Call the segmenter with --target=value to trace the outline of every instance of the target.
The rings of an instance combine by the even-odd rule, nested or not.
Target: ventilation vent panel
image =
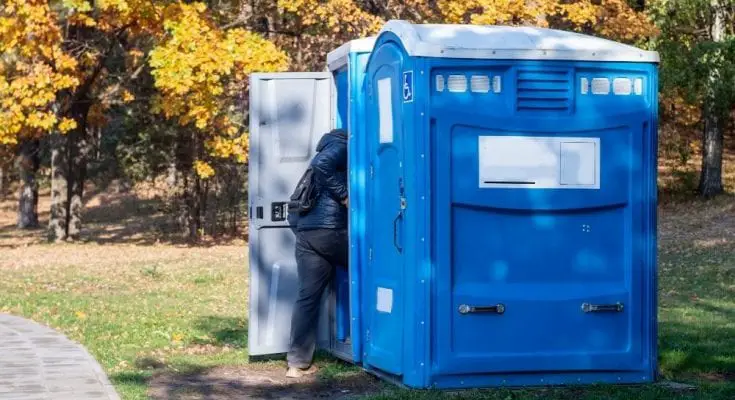
[[[517,110],[529,112],[534,111],[559,112],[569,111],[571,104],[571,79],[569,70],[519,70],[517,77]]]
[[[488,93],[490,90],[490,80],[488,76],[484,75],[475,75],[471,77],[471,91],[478,93]]]
[[[451,75],[448,77],[447,86],[449,91],[457,93],[462,92],[467,92],[467,78],[463,75]]]
[[[437,75],[436,78],[436,90],[439,92],[443,92],[445,84],[444,77],[443,75]]]

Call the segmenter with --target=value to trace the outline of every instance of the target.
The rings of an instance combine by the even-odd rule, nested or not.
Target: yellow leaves
[[[197,159],[194,163],[194,169],[198,176],[203,179],[207,179],[215,175],[215,171],[209,164],[205,162]]]
[[[655,28],[644,14],[631,9],[626,0],[608,0],[602,1],[580,0],[439,0],[437,4],[441,14],[438,18],[449,23],[464,23],[494,25],[533,25],[545,27],[552,21],[555,25],[551,27],[561,26],[565,29],[575,29],[579,30],[593,28],[596,33],[618,40],[631,41],[649,36],[655,32]]]
[[[176,332],[171,335],[171,340],[172,344],[181,344],[184,338],[184,334]]]
[[[353,0],[278,0],[278,6],[283,12],[293,14],[293,17],[298,19],[302,28],[309,28],[320,27],[328,31],[332,34],[344,34],[354,37],[370,35],[378,32],[384,21],[379,17],[365,11]]]
[[[88,0],[62,0],[62,4],[64,7],[73,11],[82,12],[82,13],[92,11],[92,7]]]
[[[87,314],[82,311],[76,311],[75,314],[75,316],[78,318],[76,319],[83,320],[87,318]]]
[[[124,90],[121,96],[123,102],[125,103],[129,103],[135,100],[135,96],[127,90]]]
[[[58,129],[60,133],[64,134],[74,129],[76,129],[77,125],[76,121],[72,119],[66,118],[62,118],[61,122],[58,125]]]
[[[240,130],[229,117],[244,86],[247,75],[254,71],[270,72],[284,70],[288,64],[287,56],[271,42],[252,32],[239,28],[226,31],[219,30],[206,14],[206,8],[202,3],[172,5],[166,9],[167,19],[164,24],[169,33],[167,39],[151,51],[149,61],[159,94],[152,100],[152,111],[161,113],[169,118],[174,118],[182,125],[192,124],[205,138],[205,145],[211,157],[232,158],[240,162],[247,161],[247,136],[236,137]],[[214,168],[205,161],[197,160],[192,167],[200,178],[207,179],[215,174]]]

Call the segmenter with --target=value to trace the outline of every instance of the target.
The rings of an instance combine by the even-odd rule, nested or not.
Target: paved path
[[[0,313],[0,400],[118,400],[119,398],[102,369],[90,354],[80,345],[68,339],[61,334],[49,328],[25,319]]]

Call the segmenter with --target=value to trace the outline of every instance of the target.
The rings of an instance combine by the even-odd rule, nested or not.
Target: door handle
[[[398,222],[403,216],[403,210],[399,211],[393,222],[393,238],[394,246],[400,254],[401,252],[402,254],[402,248],[398,243]]]
[[[504,314],[505,310],[505,304],[498,304],[491,306],[470,306],[466,304],[459,305],[458,312],[463,315],[474,313],[483,313],[500,314]]]
[[[624,307],[622,303],[619,302],[614,304],[603,304],[599,305],[587,303],[583,303],[581,307],[582,311],[586,313],[595,312],[622,312]]]

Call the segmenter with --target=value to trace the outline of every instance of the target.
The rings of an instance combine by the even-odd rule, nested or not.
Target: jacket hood
[[[334,129],[323,136],[318,143],[316,150],[318,152],[322,151],[326,146],[332,143],[337,142],[346,142],[347,138],[347,135],[345,131],[341,129]]]

